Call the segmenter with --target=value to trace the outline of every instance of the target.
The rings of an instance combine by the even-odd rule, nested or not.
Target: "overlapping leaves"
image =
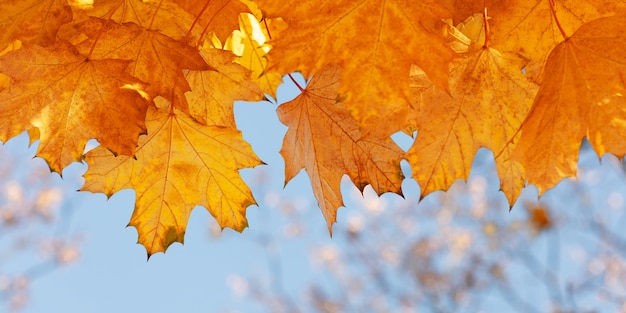
[[[424,1],[390,0],[339,1],[157,0],[32,1],[0,0],[0,140],[5,141],[24,131],[40,139],[38,154],[58,173],[71,162],[84,160],[89,164],[84,190],[111,194],[126,187],[136,189],[137,201],[131,221],[149,255],[165,250],[173,242],[183,242],[189,212],[197,205],[205,206],[222,226],[242,230],[246,225],[245,208],[256,202],[237,170],[261,164],[236,128],[233,113],[234,100],[259,101],[265,93],[273,97],[283,74],[298,70],[311,79],[298,98],[277,107],[278,116],[289,127],[281,153],[286,160],[286,181],[305,169],[330,230],[342,201],[339,183],[345,173],[360,189],[369,183],[375,191],[401,193],[400,159],[407,158],[424,195],[448,187],[456,180],[467,178],[474,154],[482,147],[493,150],[503,191],[512,204],[528,181],[543,191],[575,173],[576,156],[581,139],[586,136],[599,154],[614,153],[621,158],[626,152],[626,36],[626,2],[586,0]],[[405,154],[388,138],[394,131],[419,131],[413,147]],[[102,145],[83,157],[85,142],[95,138]]]

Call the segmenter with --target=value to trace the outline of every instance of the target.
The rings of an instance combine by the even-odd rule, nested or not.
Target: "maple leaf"
[[[135,158],[123,156],[116,157],[103,147],[99,147],[87,153],[85,159],[89,166],[85,176],[85,184],[82,190],[94,192],[103,192],[108,196],[122,189],[131,188],[135,189],[137,197],[135,208],[129,224],[137,229],[139,237],[138,242],[145,246],[149,256],[157,252],[163,252],[174,242],[183,242],[187,222],[192,209],[197,205],[205,206],[216,219],[222,228],[229,227],[241,232],[247,225],[245,210],[249,205],[256,204],[252,194],[238,173],[238,169],[255,166],[263,163],[255,156],[237,129],[199,124],[183,112],[167,104],[159,108],[149,107],[146,119],[148,135],[140,137]]]
[[[494,47],[503,51],[515,51],[536,62],[541,64],[533,68],[541,69],[547,54],[563,39],[554,16],[556,14],[560,25],[567,33],[571,33],[582,25],[595,19],[613,15],[626,8],[626,0],[617,0],[608,2],[604,0],[534,0],[530,1],[510,0],[503,0],[495,3],[489,7],[489,12],[492,17],[491,26],[491,41]]]
[[[467,180],[475,153],[482,147],[490,148],[496,155],[496,165],[503,177],[501,187],[512,204],[524,185],[521,166],[509,159],[518,129],[531,106],[537,87],[521,71],[527,61],[514,53],[505,53],[485,46],[477,47],[466,36],[463,41],[470,44],[464,48],[471,50],[461,54],[461,58],[455,59],[450,66],[450,93],[444,91],[432,85],[424,73],[418,69],[414,69],[413,77],[414,105],[417,110],[416,125],[419,130],[416,141],[407,154],[407,158],[413,169],[413,175],[422,189],[422,196],[439,189],[447,190],[457,178]],[[477,38],[486,38],[470,28],[470,32]],[[462,32],[454,36],[465,36]],[[467,23],[461,25],[466,28]]]
[[[193,0],[96,0],[94,4],[83,9],[81,13],[104,19],[110,18],[119,23],[132,22],[147,29],[158,30],[165,35],[175,39],[199,43],[209,33],[213,33],[221,40],[225,40],[230,33],[237,28],[237,14],[250,11],[246,5],[237,0],[208,0],[199,4],[198,1]]]
[[[275,98],[275,93],[277,88],[282,82],[282,77],[279,72],[268,70],[267,67],[268,61],[266,56],[271,46],[265,43],[269,37],[269,33],[265,28],[261,26],[254,16],[250,14],[241,14],[239,17],[240,30],[234,31],[231,38],[225,43],[225,49],[232,51],[240,57],[235,61],[252,71],[253,78],[264,92]],[[275,34],[282,29],[280,20],[266,20],[265,23],[275,27],[273,33]]]
[[[15,40],[18,39],[23,42],[35,43],[41,45],[49,45],[54,43],[59,26],[72,20],[72,12],[65,0],[0,0],[0,12],[2,12],[0,19],[0,50],[3,50]]]
[[[610,152],[622,157],[626,152],[626,143],[623,138],[626,137],[626,54],[626,37],[623,31],[626,26],[626,16],[599,19],[583,25],[570,37],[561,43],[551,52],[544,69],[544,79],[528,116],[521,128],[522,135],[514,153],[514,158],[522,163],[526,170],[529,183],[536,184],[540,193],[559,182],[563,178],[576,174],[576,159],[582,138],[586,136],[599,155]]]
[[[198,0],[175,0],[184,9],[198,17],[199,23],[202,27],[202,33],[206,33],[206,29],[212,31],[220,40],[224,41],[232,32],[238,28],[238,16],[242,13],[250,12],[248,6],[238,0],[206,0],[204,5],[198,5]]]
[[[306,77],[319,70],[326,64],[339,64],[343,73],[339,92],[349,94],[350,99],[346,104],[361,126],[369,129],[373,136],[387,137],[404,126],[391,121],[392,117],[402,118],[409,106],[409,72],[412,64],[419,65],[436,85],[445,89],[448,84],[447,63],[456,56],[442,38],[435,34],[437,24],[451,13],[435,1],[414,1],[404,0],[386,1],[380,0],[358,1],[344,0],[340,1],[330,0],[308,2],[259,0],[259,6],[267,17],[282,17],[289,26],[284,35],[272,42],[273,49],[269,53],[271,66],[280,72],[301,71]]]
[[[340,190],[340,183],[343,173],[347,174],[361,191],[369,183],[378,194],[389,191],[401,194],[402,175],[399,166],[403,151],[390,140],[372,139],[363,139],[357,123],[352,117],[343,103],[337,100],[339,78],[339,69],[335,66],[329,66],[316,74],[298,97],[278,107],[277,112],[282,123],[289,126],[280,152],[286,163],[285,176],[286,183],[304,168],[309,176],[315,194],[330,231],[332,232],[332,225],[336,220],[336,210],[343,205]]]
[[[259,87],[250,79],[250,72],[239,64],[234,63],[235,55],[228,51],[204,47],[199,51],[211,69],[207,71],[186,71],[186,78],[192,87],[192,91],[185,93],[189,104],[189,110],[192,116],[202,123],[211,125],[224,126],[235,128],[233,105],[235,100],[258,101],[263,98],[263,94]]]
[[[5,141],[24,131],[36,126],[39,130],[40,140],[37,155],[45,159],[53,171],[59,172],[73,161],[80,161],[86,142],[94,137],[104,146],[116,153],[127,155],[133,155],[139,134],[145,132],[144,118],[148,103],[136,90],[141,90],[143,83],[127,74],[125,70],[130,62],[121,60],[89,60],[77,52],[75,48],[63,41],[58,41],[55,45],[46,48],[35,45],[24,44],[22,48],[0,57],[0,71],[11,77],[14,82],[0,93],[0,116],[4,122],[0,127],[0,140]]]
[[[81,16],[77,19],[81,22],[91,17],[96,17],[105,20],[111,19],[121,24],[128,22],[132,22],[146,29],[159,30],[162,34],[175,39],[181,39],[185,37],[189,31],[195,19],[193,15],[182,8],[173,0],[95,0],[92,5],[80,6],[73,6],[73,11],[75,16]]]
[[[145,29],[134,23],[125,23],[121,25],[113,22],[109,22],[96,18],[92,18],[78,26],[90,39],[83,41],[77,46],[79,50],[93,59],[114,58],[132,61],[128,71],[131,75],[151,84],[145,90],[153,97],[159,95],[169,100],[179,109],[188,112],[188,106],[185,96],[185,92],[190,91],[190,87],[183,73],[182,69],[197,70],[209,70],[210,68],[199,53],[198,49],[164,35],[157,31]]]

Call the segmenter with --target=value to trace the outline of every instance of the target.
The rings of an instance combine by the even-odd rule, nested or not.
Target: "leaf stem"
[[[149,26],[148,25],[147,29],[151,29],[155,18],[163,2],[163,0],[161,0],[157,6],[157,7],[153,15],[152,16]]]
[[[302,93],[306,92],[305,91],[305,89],[295,80],[291,74],[290,72],[288,75],[289,77],[296,86],[300,91]]]
[[[264,23],[267,33],[269,38],[267,39],[272,39],[272,37],[269,29],[267,24],[267,20],[264,16],[263,19],[262,19]]]
[[[108,12],[105,16],[107,16],[106,21],[97,34],[91,47],[86,57],[88,61],[90,59],[92,55],[96,45],[104,30],[112,18],[112,17],[119,8],[123,2],[119,2],[113,9]]]
[[[214,21],[215,15],[213,15],[206,24],[199,36],[199,41],[200,43],[200,39],[204,37],[208,30],[211,25],[212,27],[212,22]],[[220,8],[216,10],[216,12],[220,12],[228,5],[229,1],[226,1]],[[218,22],[219,24],[219,21]]]
[[[197,15],[195,19],[189,29],[184,38],[184,42],[188,40],[192,30],[195,26],[199,20],[202,15],[208,7],[211,1],[212,0],[207,0],[204,6],[201,10]]]
[[[106,27],[111,19],[111,17],[109,17],[101,28],[97,34],[91,47],[86,57],[88,60],[92,58],[91,57],[97,43],[98,43],[99,39],[103,33]]]
[[[554,0],[549,0],[550,7],[552,15],[558,28],[564,39],[565,40],[567,40],[569,37],[564,30],[556,14],[556,6]]]

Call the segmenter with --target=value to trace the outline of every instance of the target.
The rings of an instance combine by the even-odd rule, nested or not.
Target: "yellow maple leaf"
[[[399,165],[403,153],[401,149],[388,139],[363,139],[357,123],[352,117],[343,103],[337,100],[338,95],[339,69],[335,66],[329,66],[317,73],[298,97],[278,107],[277,112],[281,122],[288,126],[281,152],[286,164],[285,175],[286,183],[304,168],[309,176],[315,194],[330,231],[336,219],[337,209],[344,204],[341,199],[340,182],[344,173],[348,175],[361,191],[369,183],[377,193],[390,192],[401,193],[402,174]]]
[[[178,108],[189,113],[185,92],[192,90],[191,89],[182,71],[183,69],[196,70],[206,70],[210,69],[196,48],[166,36],[157,31],[143,28],[133,23],[118,24],[110,21],[109,22],[96,18],[92,18],[79,25],[80,30],[90,38],[77,45],[78,49],[86,55],[93,59],[114,58],[132,61],[128,71],[131,75],[143,81],[150,82],[146,90],[152,97],[161,96],[169,100]]]
[[[38,127],[41,140],[36,154],[46,160],[52,170],[60,173],[64,167],[75,161],[80,161],[85,145],[89,139],[95,138],[104,146],[116,153],[133,156],[139,134],[145,132],[144,120],[148,102],[135,90],[141,90],[145,85],[125,72],[130,61],[116,60],[88,60],[67,42],[59,41],[55,45],[46,48],[26,44],[20,49],[0,57],[0,71],[6,74],[13,80],[12,84],[0,93],[0,116],[4,122],[0,127],[0,139],[5,141],[18,134],[33,127]]]
[[[233,105],[235,100],[258,101],[263,98],[263,94],[259,87],[250,79],[250,72],[239,64],[234,63],[236,56],[229,51],[210,48],[206,45],[199,51],[211,69],[207,71],[185,71],[185,75],[191,87],[191,91],[186,93],[190,114],[201,123],[219,126],[236,127],[233,109]]]
[[[240,168],[253,167],[262,163],[255,155],[238,130],[231,128],[201,125],[184,113],[167,104],[159,108],[149,107],[146,119],[148,134],[140,137],[135,158],[122,156],[116,157],[103,147],[99,147],[87,153],[85,159],[89,166],[85,176],[85,184],[82,190],[94,192],[103,192],[108,196],[122,189],[133,188],[136,192],[137,198],[134,211],[129,224],[137,229],[139,237],[138,242],[145,246],[149,256],[157,252],[163,252],[174,242],[183,242],[187,222],[192,209],[197,205],[205,206],[223,228],[229,227],[241,232],[247,225],[245,214],[246,208],[255,203],[253,196],[238,172]]]
[[[282,77],[279,72],[268,70],[267,67],[268,61],[266,56],[272,47],[265,42],[269,39],[269,34],[265,27],[261,27],[255,16],[251,14],[241,14],[239,17],[240,30],[234,31],[232,35],[225,43],[225,48],[231,51],[240,57],[235,61],[251,71],[253,78],[264,92],[275,98],[276,89],[282,82]],[[264,21],[269,25],[273,26],[281,22],[278,20]],[[276,30],[280,31],[280,25]]]
[[[445,89],[448,85],[448,62],[456,56],[446,44],[442,37],[436,34],[442,18],[452,14],[434,0],[423,1],[393,0],[342,1],[328,0],[311,2],[259,0],[259,6],[267,17],[282,17],[289,27],[272,43],[273,49],[269,52],[271,67],[283,73],[299,70],[307,77],[319,70],[326,64],[337,64],[341,66],[342,76],[340,92],[350,96],[346,104],[361,126],[367,127],[370,135],[385,138],[403,127],[402,122],[403,115],[410,106],[409,85],[409,72],[412,64],[419,65],[436,85]],[[399,124],[394,118],[401,119]]]
[[[575,175],[577,165],[576,161],[582,138],[586,136],[599,155],[609,152],[621,157],[626,153],[626,74],[626,36],[624,32],[626,25],[626,16],[599,19],[583,25],[569,38],[561,43],[551,52],[544,69],[544,79],[528,116],[521,128],[522,135],[513,156],[526,168],[529,183],[536,184],[540,193],[559,182],[563,178]]]

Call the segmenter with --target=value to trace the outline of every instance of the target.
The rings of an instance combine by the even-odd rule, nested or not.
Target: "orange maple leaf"
[[[407,159],[413,167],[413,175],[422,189],[422,197],[436,190],[446,190],[458,179],[468,179],[472,162],[477,151],[483,147],[491,149],[495,154],[497,168],[502,176],[501,187],[512,205],[524,186],[523,169],[517,162],[510,160],[510,155],[513,150],[515,140],[518,136],[518,129],[530,108],[538,87],[523,74],[522,69],[528,61],[516,53],[505,53],[488,47],[485,21],[481,13],[470,17],[455,27],[450,26],[451,46],[460,53],[460,58],[454,60],[450,66],[450,93],[446,92],[434,86],[419,68],[414,68],[412,74],[416,125],[419,130],[416,141],[407,154]]]
[[[520,161],[526,169],[529,183],[536,184],[540,193],[559,182],[563,178],[575,175],[577,166],[577,157],[582,138],[586,136],[599,155],[609,152],[621,157],[626,153],[626,69],[626,36],[624,32],[626,25],[626,16],[599,19],[583,25],[570,37],[561,43],[551,52],[544,69],[544,79],[528,116],[521,128],[521,138],[514,153],[514,158]]]
[[[336,220],[336,210],[344,204],[341,199],[340,182],[344,173],[348,175],[361,191],[369,183],[378,194],[389,191],[401,194],[401,185],[403,177],[399,165],[403,153],[401,149],[388,139],[362,139],[362,134],[356,122],[342,102],[338,100],[339,69],[335,66],[329,66],[316,74],[298,97],[278,107],[277,112],[281,122],[288,126],[281,152],[286,164],[285,175],[286,183],[304,168],[309,176],[315,194],[330,231],[332,232],[332,225]]]
[[[419,131],[416,141],[407,154],[407,159],[414,169],[413,175],[422,189],[422,197],[435,190],[446,190],[456,179],[467,179],[476,152],[482,147],[490,148],[496,154],[505,149],[504,155],[497,155],[497,164],[500,171],[507,171],[509,166],[516,166],[507,161],[510,151],[509,146],[531,105],[537,87],[520,72],[525,60],[512,53],[504,53],[488,48],[479,48],[478,50],[464,54],[462,58],[453,61],[451,71],[450,94],[435,87],[422,74],[422,79],[415,78],[415,106],[419,108],[417,127]],[[516,182],[502,181],[502,186],[512,204],[523,186],[523,180],[515,174]]]
[[[173,0],[98,0],[88,5],[80,5],[72,7],[76,21],[80,22],[92,17],[96,17],[105,20],[111,19],[121,24],[128,22],[132,22],[146,29],[159,30],[162,34],[175,39],[181,39],[185,37],[189,31],[195,19],[193,15],[182,8]]]
[[[58,29],[63,24],[72,20],[72,12],[65,0],[2,0],[0,3],[0,12],[2,12],[2,16],[0,16],[0,51],[4,50],[7,46],[17,39],[23,42],[35,43],[41,45],[49,45],[54,43]]]
[[[348,107],[361,126],[367,127],[370,135],[385,138],[403,127],[402,120],[410,106],[409,85],[409,72],[412,64],[419,65],[436,85],[445,89],[448,85],[448,62],[456,56],[442,38],[435,33],[442,18],[452,14],[434,0],[423,1],[395,0],[388,1],[378,0],[359,1],[345,0],[340,1],[330,0],[307,2],[293,0],[287,1],[259,0],[259,6],[268,17],[282,17],[288,25],[282,36],[271,42],[273,49],[269,52],[271,67],[283,73],[299,70],[306,76],[316,72],[327,64],[337,64],[341,66],[340,92],[349,94]],[[389,122],[395,118],[401,122]]]
[[[193,15],[197,17],[199,25],[202,30],[201,33],[203,34],[209,31],[214,33],[220,40],[225,41],[232,31],[238,29],[238,17],[240,13],[248,13],[250,10],[247,5],[238,0],[205,0],[204,4],[200,5],[197,0],[175,0],[181,7]]]
[[[491,19],[491,41],[494,47],[502,51],[512,51],[517,52],[539,64],[538,66],[530,66],[529,68],[541,69],[549,52],[563,39],[554,16],[556,14],[560,25],[567,33],[571,33],[582,25],[595,19],[613,15],[626,8],[626,1],[622,0],[607,1],[600,0],[502,0],[488,6]]]
[[[182,69],[197,70],[206,70],[210,69],[196,48],[166,36],[157,31],[143,28],[133,23],[118,24],[111,21],[108,22],[97,18],[90,18],[89,20],[79,25],[80,30],[91,38],[82,42],[77,46],[79,50],[93,59],[113,58],[133,61],[127,70],[131,75],[143,81],[150,82],[146,90],[152,97],[159,95],[169,100],[178,108],[189,113],[187,101],[184,94],[191,89],[183,73]]]
[[[94,137],[105,147],[116,153],[133,156],[139,134],[145,132],[145,115],[149,102],[140,96],[136,90],[141,90],[145,85],[125,72],[130,61],[118,60],[89,60],[68,43],[59,40],[55,45],[46,48],[34,45],[25,44],[22,48],[0,57],[0,71],[11,77],[14,83],[0,93],[0,114],[3,122],[0,128],[0,139],[4,141],[26,130],[37,127],[40,135],[40,143],[37,154],[46,160],[53,171],[59,172],[73,161],[80,161],[86,142]]]
[[[149,256],[157,252],[163,252],[174,242],[183,242],[187,222],[192,209],[197,205],[203,205],[216,219],[222,228],[229,227],[241,232],[247,225],[245,210],[249,205],[256,204],[253,196],[238,172],[240,168],[253,167],[262,163],[256,156],[249,145],[243,140],[239,131],[231,128],[201,125],[181,111],[171,107],[169,103],[159,108],[149,107],[146,119],[148,135],[140,137],[135,157],[115,156],[106,149],[99,147],[87,153],[85,159],[89,166],[85,176],[85,184],[82,190],[94,192],[104,192],[107,196],[126,188],[133,188],[136,192],[137,198],[134,211],[129,224],[137,229],[139,236],[138,242],[145,246]]]

